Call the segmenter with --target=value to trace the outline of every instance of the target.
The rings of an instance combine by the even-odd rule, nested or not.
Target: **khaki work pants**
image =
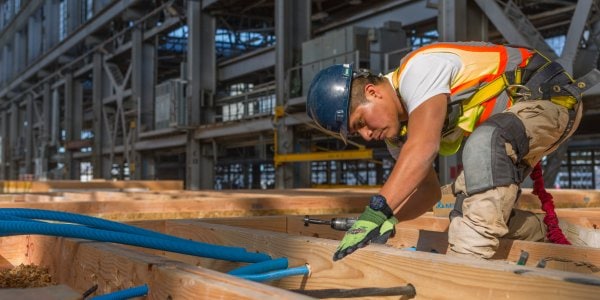
[[[463,202],[462,211],[464,216],[452,218],[449,229],[449,255],[467,256],[481,258],[491,258],[499,247],[499,237],[514,239],[537,241],[545,241],[546,227],[543,222],[543,215],[538,215],[513,208],[519,192],[519,186],[515,184],[497,187],[472,195],[466,193],[464,175],[462,172],[453,184],[455,194],[464,193],[468,196]],[[578,126],[581,119],[582,111],[581,101],[575,108],[577,114],[572,128],[565,138],[559,141],[565,130],[569,119],[568,110],[547,100],[520,101],[505,111],[514,114],[523,122],[529,142],[529,153],[524,156],[523,161],[530,166],[534,166],[544,156],[552,152],[574,132]],[[508,156],[516,163],[516,155],[511,146],[508,142],[505,146]]]

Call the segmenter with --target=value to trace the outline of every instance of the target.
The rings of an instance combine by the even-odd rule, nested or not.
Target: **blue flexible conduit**
[[[290,276],[299,275],[308,275],[310,271],[307,265],[303,266],[270,272],[267,273],[259,274],[239,275],[238,277],[249,280],[257,282],[261,282],[275,280]]]
[[[251,253],[242,248],[197,243],[189,240],[168,240],[155,237],[135,235],[135,234],[110,231],[99,229],[88,228],[83,226],[67,224],[58,224],[37,222],[21,221],[2,221],[0,224],[0,234],[8,235],[29,234],[38,234],[62,237],[66,237],[88,239],[97,241],[118,243],[155,249],[210,258],[226,260],[236,262],[259,262],[269,260],[272,258],[264,253]]]
[[[288,258],[278,258],[276,259],[268,260],[263,262],[259,262],[249,265],[245,266],[229,271],[228,274],[237,276],[241,275],[245,275],[258,274],[276,270],[279,270],[288,268]]]
[[[62,237],[80,238],[104,242],[112,242],[203,257],[239,262],[254,263],[233,270],[227,273],[245,279],[259,282],[273,280],[295,275],[306,275],[310,272],[307,265],[288,269],[288,258],[271,259],[267,254],[247,252],[244,248],[221,246],[189,240],[133,226],[94,217],[64,212],[34,209],[4,208],[0,210],[0,235],[38,234]],[[138,293],[145,289],[143,295],[147,293],[147,285],[101,296],[93,299],[124,299],[137,296],[121,296],[133,292]],[[66,222],[81,225],[49,223],[37,220],[46,220]],[[110,298],[100,298],[105,296]]]
[[[107,294],[102,295],[91,298],[93,300],[121,300],[144,296],[148,294],[148,287],[145,283],[144,285],[118,291]]]
[[[186,240],[181,238],[174,236],[121,223],[94,217],[71,213],[55,211],[35,209],[9,208],[0,208],[0,219],[4,219],[7,216],[19,217],[26,219],[51,220],[85,225],[90,227],[114,231],[149,236],[161,237],[167,239]]]

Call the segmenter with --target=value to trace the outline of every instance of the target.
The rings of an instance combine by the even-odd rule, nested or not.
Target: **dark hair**
[[[352,81],[351,88],[350,100],[349,109],[349,115],[360,105],[365,104],[367,100],[364,94],[364,87],[368,84],[372,84],[377,85],[384,82],[385,78],[380,75],[374,75],[366,71],[358,73]]]

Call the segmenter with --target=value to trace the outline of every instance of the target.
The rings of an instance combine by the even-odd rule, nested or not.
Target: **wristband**
[[[371,200],[369,206],[371,209],[382,212],[388,218],[392,217],[394,215],[393,211],[387,203],[387,202],[386,198],[382,195],[379,194],[371,196]]]

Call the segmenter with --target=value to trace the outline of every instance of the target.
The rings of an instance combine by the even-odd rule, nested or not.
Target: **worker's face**
[[[365,85],[365,94],[367,102],[359,106],[351,113],[349,123],[349,134],[360,134],[364,140],[368,141],[373,140],[383,140],[387,138],[393,138],[398,136],[401,121],[403,113],[399,100],[390,84],[386,82],[377,85],[369,84]]]

